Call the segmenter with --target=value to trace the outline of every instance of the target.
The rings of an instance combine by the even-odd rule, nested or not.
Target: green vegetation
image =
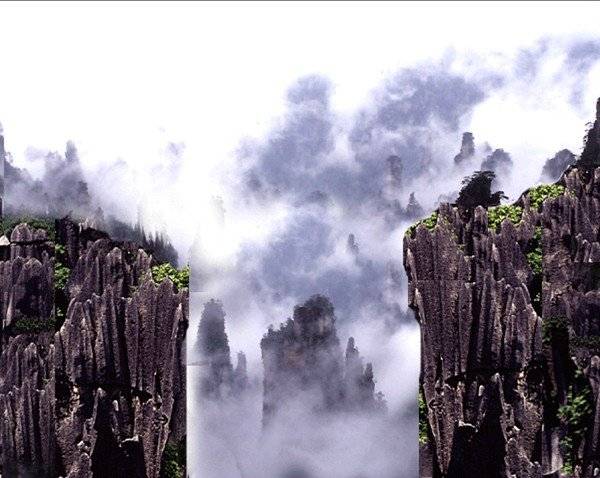
[[[47,231],[49,240],[55,240],[55,224],[54,219],[42,217],[20,216],[5,216],[0,219],[0,235],[6,235],[9,239],[12,232],[15,227],[22,223],[26,223],[35,229],[42,229]]]
[[[54,265],[54,281],[55,289],[65,289],[70,275],[71,269],[66,266],[57,260]]]
[[[557,197],[565,193],[565,188],[561,185],[548,184],[544,185],[541,185],[530,189],[528,193],[530,199],[531,209],[538,210],[546,199],[553,198]]]
[[[563,473],[570,475],[574,471],[577,458],[577,450],[587,431],[588,424],[593,421],[593,413],[592,394],[588,383],[580,369],[575,374],[576,381],[583,384],[576,393],[574,388],[570,387],[566,404],[558,408],[558,416],[567,427],[567,432],[560,442],[563,449],[564,460]]]
[[[427,407],[422,390],[418,396],[419,420],[419,444],[422,445],[428,443],[428,414]]]
[[[562,338],[566,340],[569,338],[568,323],[567,319],[564,317],[550,317],[548,318],[544,318],[542,322],[542,339],[544,344],[549,345],[555,340]]]
[[[488,229],[493,230],[497,230],[506,217],[514,224],[518,224],[521,220],[523,211],[522,207],[510,205],[501,205],[499,206],[491,207],[487,210],[488,218]]]
[[[412,236],[416,230],[416,229],[421,223],[429,230],[433,230],[437,224],[438,220],[438,214],[435,210],[430,216],[412,225],[407,229],[406,234]]]
[[[65,265],[62,261],[66,260],[66,249],[64,245],[60,244],[55,244],[54,248],[55,252],[54,273],[55,299],[55,324],[57,328],[60,328],[64,322],[66,317],[66,311],[68,304],[67,284],[71,273],[71,269]]]
[[[541,251],[536,249],[536,250],[532,251],[527,254],[527,260],[534,274],[542,274],[542,255]]]
[[[178,444],[167,443],[163,451],[160,478],[184,478],[184,472],[186,460],[186,451],[185,440],[183,440]]]
[[[527,254],[527,260],[532,270],[535,275],[542,275],[542,246],[541,242],[542,232],[541,227],[536,227],[533,240],[534,245],[534,249]]]
[[[168,263],[165,263],[151,267],[152,278],[158,285],[168,277],[178,290],[189,287],[189,280],[190,270],[188,265],[179,270]]]
[[[534,231],[534,235],[528,246],[528,252],[526,254],[527,261],[533,273],[533,279],[529,287],[530,294],[532,298],[532,304],[537,313],[541,316],[542,302],[542,274],[543,270],[542,265],[543,261],[542,248],[542,228],[538,226]]]
[[[49,331],[54,330],[55,323],[52,319],[47,320],[39,318],[25,317],[20,319],[16,320],[13,326],[13,331],[15,335],[27,333],[39,333],[45,331]]]

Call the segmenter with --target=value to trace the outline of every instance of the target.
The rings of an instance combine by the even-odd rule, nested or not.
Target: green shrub
[[[491,207],[487,210],[488,218],[488,230],[497,230],[506,217],[514,224],[518,224],[521,220],[523,211],[522,207],[510,205],[501,205],[499,206]]]
[[[544,185],[541,185],[530,189],[528,193],[530,199],[531,209],[538,210],[545,200],[550,198],[554,198],[559,196],[565,193],[565,188],[561,185],[548,184]]]
[[[419,444],[423,445],[428,442],[428,416],[427,405],[424,398],[422,390],[418,396],[419,420]]]
[[[574,471],[578,446],[584,438],[589,424],[593,418],[593,414],[592,393],[587,382],[577,393],[570,387],[567,398],[567,403],[558,408],[558,416],[567,427],[567,432],[560,442],[563,449],[564,461],[563,471],[567,474],[572,474]],[[577,370],[576,377],[581,381],[585,380],[580,370]]]
[[[418,226],[422,223],[428,230],[433,230],[437,224],[438,218],[438,214],[435,210],[430,216],[412,225],[407,229],[406,234],[412,236]]]
[[[526,255],[528,263],[531,268],[533,273],[537,275],[542,273],[542,254],[541,250],[536,249],[536,250],[530,252]]]
[[[189,287],[189,278],[190,272],[189,265],[179,270],[174,267],[169,263],[165,263],[151,267],[153,281],[159,284],[168,277],[178,290]]]
[[[55,289],[65,289],[70,275],[71,269],[66,266],[60,262],[56,261],[54,265],[54,283]]]
[[[54,247],[55,253],[55,257],[62,257],[66,256],[66,249],[64,245],[56,243]]]
[[[167,443],[163,451],[160,478],[184,478],[184,471],[186,460],[185,440],[182,440],[179,444]]]

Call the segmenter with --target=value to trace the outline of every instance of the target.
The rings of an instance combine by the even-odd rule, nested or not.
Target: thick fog
[[[257,384],[243,401],[225,401],[218,406],[198,396],[193,381],[198,369],[190,371],[190,469],[193,476],[288,476],[305,476],[350,478],[417,476],[416,399],[419,364],[419,334],[411,312],[406,309],[406,280],[402,266],[402,238],[407,226],[433,210],[440,201],[453,201],[462,178],[475,170],[490,169],[497,173],[496,188],[504,190],[511,200],[532,183],[557,179],[557,172],[579,154],[586,123],[579,120],[575,135],[562,145],[553,144],[552,135],[566,124],[550,109],[571,110],[592,118],[595,99],[587,92],[588,78],[599,70],[596,51],[591,42],[566,44],[540,42],[534,49],[521,51],[502,71],[489,67],[481,59],[457,56],[438,63],[424,63],[400,70],[374,87],[370,99],[350,115],[338,115],[330,106],[336,89],[326,77],[315,75],[298,78],[287,90],[286,109],[266,137],[242,141],[237,152],[238,161],[226,177],[230,193],[224,201],[223,231],[238,217],[268,227],[271,234],[242,242],[231,267],[209,280],[198,275],[195,311],[211,296],[221,299],[227,314],[226,325],[232,347],[249,355],[249,372]],[[270,324],[278,324],[291,315],[291,308],[317,292],[330,297],[336,309],[340,337],[354,336],[365,360],[372,361],[378,390],[384,392],[389,408],[387,416],[374,418],[356,414],[322,416],[313,412],[308,398],[289,404],[291,411],[275,419],[275,424],[261,432],[260,338]],[[541,121],[517,132],[501,102],[530,104],[532,109],[521,113]],[[191,259],[199,261],[193,270],[203,270],[202,261],[210,262],[199,247]],[[462,132],[473,132],[474,144],[461,151]],[[575,69],[577,82],[564,78],[564,68]],[[497,118],[490,119],[489,104],[498,104]],[[491,122],[503,132],[484,134]],[[539,127],[547,130],[535,144],[532,139],[540,135]],[[463,72],[455,65],[470,62]],[[574,151],[556,155],[565,146]],[[419,205],[409,204],[411,192]],[[563,105],[552,97],[559,92]],[[538,104],[531,104],[531,94],[535,94]],[[583,62],[580,51],[590,52]]]

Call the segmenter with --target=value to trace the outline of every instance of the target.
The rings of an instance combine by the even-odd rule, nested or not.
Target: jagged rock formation
[[[185,434],[185,374],[183,349],[188,313],[187,289],[176,290],[169,279],[157,285],[152,278],[153,258],[135,244],[115,242],[102,232],[83,228],[65,219],[44,230],[21,224],[12,229],[9,243],[0,247],[0,309],[2,313],[2,327],[0,331],[0,452],[2,476],[29,477],[160,477],[164,447],[184,442]]]
[[[510,172],[512,168],[513,164],[512,160],[509,154],[500,148],[501,149],[495,149],[492,154],[488,156],[482,161],[481,168],[483,170],[489,170],[495,172],[497,176],[507,176]]]
[[[423,216],[424,210],[416,198],[414,192],[411,192],[409,198],[408,204],[407,204],[405,213],[405,217],[410,220],[414,220]]]
[[[403,183],[403,167],[402,160],[399,156],[392,155],[386,159],[388,171],[387,178],[389,185],[392,189],[401,187]]]
[[[467,216],[448,203],[439,208],[435,225],[419,225],[404,237],[404,265],[409,278],[409,304],[421,326],[422,350],[421,390],[426,420],[422,423],[421,450],[421,477],[593,477],[600,473],[600,206],[600,169],[593,166],[600,159],[598,146],[589,145],[585,162],[567,170],[554,187],[529,189],[505,212],[511,219],[499,217],[501,209],[477,207]],[[587,142],[597,141],[598,120]]]
[[[557,181],[565,170],[576,161],[576,157],[572,152],[567,149],[563,149],[555,154],[556,155],[546,161],[543,167],[541,178],[542,181]]]
[[[581,166],[600,166],[600,97],[597,102],[596,113],[596,117],[591,129],[586,134],[584,149],[578,162]]]
[[[216,400],[239,395],[247,386],[247,367],[245,353],[239,352],[237,356],[237,366],[233,368],[228,338],[225,329],[225,315],[221,302],[212,299],[204,305],[198,331],[197,350],[201,358],[202,369],[201,384],[201,395],[206,398]]]
[[[353,235],[352,233],[348,235],[347,242],[347,251],[351,254],[355,256],[359,254],[360,250],[354,234]]]
[[[4,196],[5,192],[4,182],[5,166],[5,156],[4,137],[2,134],[2,126],[0,123],[0,218],[2,217],[4,208],[3,207]]]
[[[326,297],[316,295],[294,309],[293,319],[288,319],[277,331],[271,326],[261,342],[261,346],[264,371],[263,421],[267,425],[283,404],[295,399],[310,397],[316,411],[327,412],[352,409],[371,410],[384,408],[382,396],[374,394],[374,381],[371,363],[364,367],[353,338],[349,339],[344,360],[335,328],[334,307]]]
[[[475,152],[474,138],[473,134],[469,132],[463,133],[461,147],[460,151],[454,158],[455,164],[459,164],[466,160],[470,159],[474,156]]]
[[[25,170],[17,167],[12,163],[10,154],[5,154],[6,159],[3,163],[5,178],[6,195],[5,200],[5,213],[10,212],[14,214],[24,212],[55,217],[61,217],[67,214],[73,214],[84,215],[90,212],[92,200],[87,184],[84,179],[77,151],[73,143],[69,141],[66,145],[64,156],[52,151],[41,158],[44,168],[44,173],[42,179],[35,179]]]
[[[14,166],[10,154],[4,150],[4,139],[0,128],[0,216],[3,214],[16,216],[33,214],[37,217],[44,217],[50,220],[64,216],[75,217],[88,227],[107,231],[114,240],[127,242],[132,241],[138,243],[159,262],[177,263],[178,259],[177,254],[166,233],[150,233],[144,230],[140,214],[135,225],[126,224],[111,215],[105,216],[101,208],[94,205],[96,201],[92,197],[83,173],[76,147],[72,142],[67,142],[64,156],[52,151],[41,158],[44,166],[44,174],[41,180],[34,179],[27,170]]]

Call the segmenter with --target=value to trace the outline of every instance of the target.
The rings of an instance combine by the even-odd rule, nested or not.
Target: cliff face
[[[0,369],[0,428],[2,475],[45,477],[150,477],[168,476],[163,457],[164,448],[181,444],[185,436],[185,374],[183,349],[188,313],[188,293],[186,288],[177,289],[168,278],[157,284],[152,277],[153,258],[135,244],[113,241],[105,234],[61,219],[45,230],[23,224],[13,228],[9,243],[0,247],[0,303],[2,315]]]
[[[597,476],[600,465],[600,173],[597,142],[600,125],[598,120],[589,135],[587,152],[581,163],[568,169],[555,185],[528,189],[513,206],[476,207],[469,215],[448,204],[440,206],[437,215],[407,233],[404,240],[404,264],[409,280],[409,304],[421,326],[422,350],[421,390],[423,407],[420,431],[421,453],[421,477],[488,477]]]

